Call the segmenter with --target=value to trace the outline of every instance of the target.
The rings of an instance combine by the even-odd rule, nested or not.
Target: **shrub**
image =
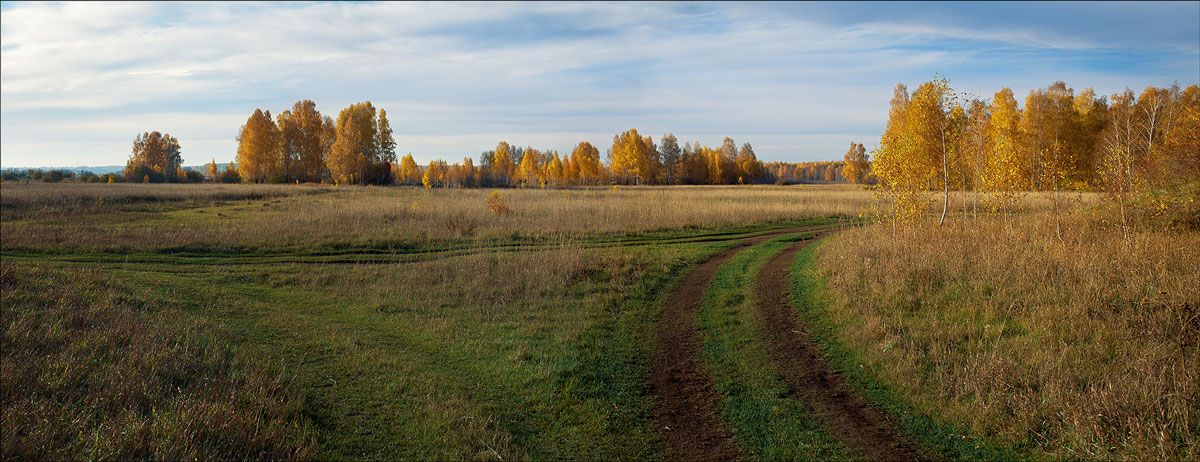
[[[219,175],[219,181],[222,183],[238,183],[242,181],[241,177],[237,170],[231,169],[227,169]]]
[[[506,215],[512,213],[504,198],[498,192],[494,191],[487,197],[487,203],[492,213],[496,215]]]

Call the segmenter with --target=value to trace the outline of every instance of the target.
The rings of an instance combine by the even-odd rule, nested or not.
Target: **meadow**
[[[489,190],[235,185],[36,184],[0,183],[3,448],[3,459],[47,458],[520,459],[672,459],[672,436],[657,423],[660,391],[650,385],[664,308],[702,262],[724,255],[696,308],[697,363],[710,382],[715,415],[739,457],[755,459],[857,459],[865,457],[828,425],[821,409],[791,387],[757,307],[762,301],[754,286],[773,256],[799,247],[787,283],[800,335],[815,340],[832,370],[868,401],[926,458],[1195,459],[1198,425],[1200,233],[1188,227],[1142,227],[1123,237],[1102,197],[1075,192],[1061,216],[1045,195],[1027,194],[1021,211],[1009,217],[970,214],[972,194],[954,196],[959,212],[942,227],[922,222],[898,230],[859,219],[874,209],[873,193],[845,185],[497,189],[510,212],[496,214],[487,202]]]

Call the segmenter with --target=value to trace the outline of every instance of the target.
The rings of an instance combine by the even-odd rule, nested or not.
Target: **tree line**
[[[749,142],[739,147],[731,137],[725,137],[720,146],[712,147],[689,141],[681,147],[675,134],[663,135],[657,143],[634,128],[616,135],[603,157],[597,147],[586,141],[576,144],[569,153],[511,145],[505,141],[478,156],[478,162],[468,156],[453,165],[440,159],[419,166],[410,153],[397,160],[396,145],[385,110],[375,108],[369,100],[340,110],[337,120],[320,112],[312,100],[302,100],[273,118],[269,110],[256,109],[238,131],[236,160],[222,167],[212,160],[201,173],[183,169],[178,140],[168,134],[149,132],[136,137],[123,180],[138,182],[167,182],[196,181],[264,183],[396,184],[432,187],[532,187],[615,184],[638,185],[711,185],[785,183],[844,182],[841,162],[761,163]]]
[[[514,187],[613,184],[719,184],[762,183],[772,181],[748,142],[739,149],[732,138],[726,137],[720,147],[714,148],[686,142],[682,148],[673,134],[664,135],[658,143],[632,129],[616,135],[604,159],[597,147],[588,142],[580,142],[566,155],[554,150],[514,146],[503,140],[493,149],[480,153],[477,164],[470,156],[453,165],[439,158],[423,166],[417,164],[410,153],[397,161],[395,142],[384,109],[377,112],[369,101],[353,105],[341,111],[336,122],[317,111],[313,102],[305,99],[272,120],[269,111],[256,110],[238,133],[237,173],[244,182],[326,182],[336,184],[399,184],[432,187]]]
[[[1078,93],[1061,81],[1029,92],[1021,108],[1010,87],[999,90],[991,99],[969,98],[954,91],[946,78],[926,82],[910,93],[903,83],[895,87],[886,129],[871,162],[854,145],[846,157],[847,164],[856,161],[847,178],[858,181],[861,166],[878,178],[880,191],[892,197],[896,219],[919,214],[924,204],[923,192],[942,192],[942,222],[949,207],[949,190],[976,191],[972,211],[978,208],[981,199],[994,210],[1012,208],[1018,191],[1047,191],[1057,207],[1060,192],[1074,190],[1101,190],[1125,205],[1140,188],[1200,177],[1200,87],[1193,85],[1182,90],[1177,83],[1169,88],[1146,87],[1139,96],[1129,89],[1107,97],[1097,96],[1091,87]]]

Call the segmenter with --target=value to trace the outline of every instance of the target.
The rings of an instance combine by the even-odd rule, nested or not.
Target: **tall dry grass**
[[[1,182],[0,187],[0,216],[5,220],[102,213],[125,209],[142,210],[148,205],[205,204],[226,201],[257,200],[280,197],[321,193],[332,189],[312,186],[273,185],[197,184],[141,184],[129,183],[107,184],[72,183],[29,183]]]
[[[858,188],[833,186],[654,187],[574,189],[498,189],[511,213],[495,215],[486,203],[491,190],[438,189],[428,190],[404,187],[347,187],[325,194],[303,194],[311,189],[288,187],[190,185],[188,192],[172,189],[178,185],[149,186],[138,193],[166,195],[191,194],[199,199],[185,200],[168,209],[138,210],[119,205],[69,208],[71,213],[50,213],[60,201],[59,194],[71,198],[64,201],[77,204],[84,190],[98,201],[108,185],[75,185],[59,191],[52,185],[3,184],[5,217],[2,225],[4,248],[77,249],[199,247],[289,249],[317,246],[368,245],[382,243],[420,243],[456,239],[505,239],[517,236],[528,238],[572,239],[599,233],[630,232],[689,227],[715,227],[834,215],[856,215],[872,201],[871,194]],[[215,195],[237,192],[239,187],[272,197],[235,200],[226,204],[213,203]]]
[[[937,416],[998,444],[1031,447],[1033,453],[1055,458],[1150,459],[1195,459],[1200,456],[1200,282],[1200,233],[1141,230],[1124,239],[1120,231],[1078,211],[1061,218],[1041,211],[1003,219],[991,216],[977,223],[949,220],[944,228],[926,222],[894,233],[881,225],[846,231],[820,248],[819,271],[827,277],[830,306],[842,340],[870,363],[866,365],[924,413]],[[1057,237],[1056,226],[1062,226],[1062,241]]]

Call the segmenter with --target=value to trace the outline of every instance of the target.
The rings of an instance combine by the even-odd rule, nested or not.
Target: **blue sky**
[[[1078,91],[1091,87],[1104,96],[1129,88],[1200,83],[1200,2],[1150,3],[554,3],[9,3],[0,8],[0,167],[123,165],[137,133],[156,130],[178,137],[186,165],[234,159],[237,130],[256,107],[280,112],[299,99],[311,99],[329,116],[352,103],[367,100],[388,111],[400,153],[411,152],[421,164],[439,157],[455,163],[491,148],[499,141],[565,151],[584,139],[605,150],[616,133],[632,127],[655,138],[672,132],[681,140],[718,146],[725,135],[752,144],[761,160],[803,161],[840,159],[852,140],[874,147],[883,129],[893,86],[902,82],[913,88],[937,74],[948,77],[956,91],[987,98],[1006,85],[1020,97],[1060,79]]]

